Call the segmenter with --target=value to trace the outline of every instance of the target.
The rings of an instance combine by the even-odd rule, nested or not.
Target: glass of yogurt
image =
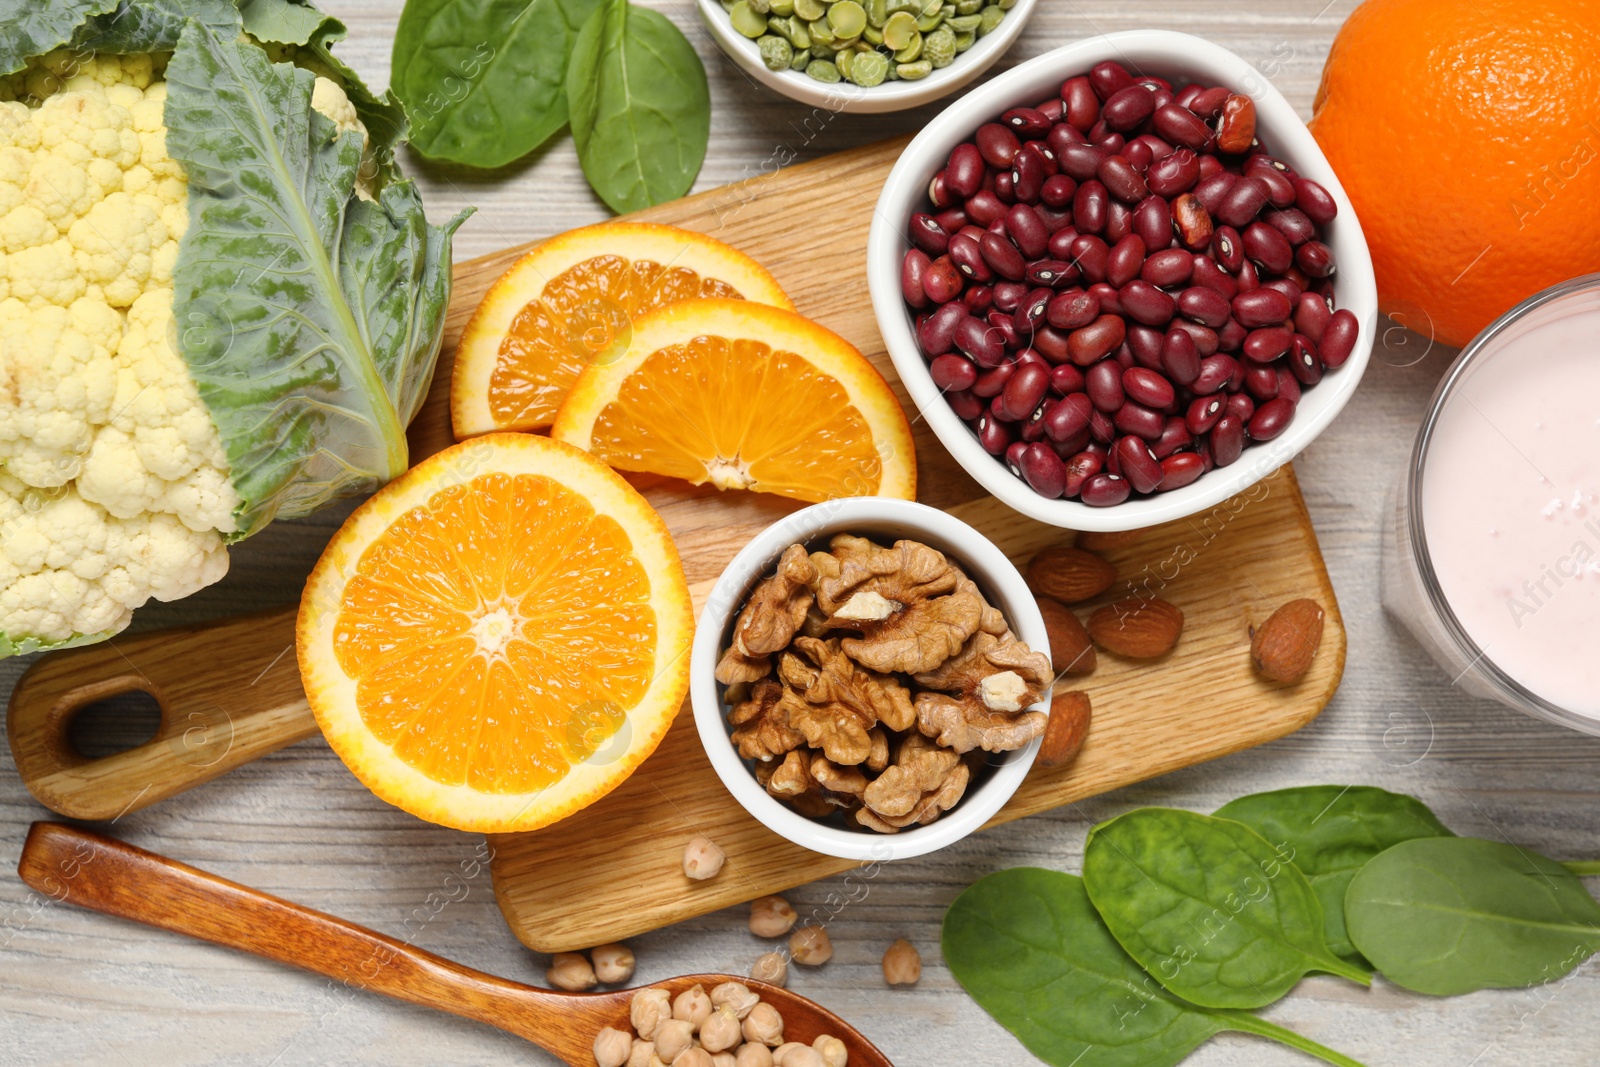
[[[1600,734],[1600,273],[1544,290],[1506,313],[1464,348],[1437,389],[1397,493],[1383,552],[1384,603],[1464,690],[1588,733]]]

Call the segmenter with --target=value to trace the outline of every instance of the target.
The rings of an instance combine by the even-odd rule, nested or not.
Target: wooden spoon
[[[332,980],[493,1025],[540,1046],[575,1067],[594,1065],[593,1042],[602,1027],[629,1028],[629,1005],[635,990],[594,993],[565,993],[536,988],[479,972],[348,922],[245,887],[112,838],[60,823],[38,822],[31,827],[18,868],[24,883],[54,899],[237,949],[326,976]],[[824,1033],[840,1039],[848,1049],[850,1067],[893,1067],[865,1036],[825,1008],[783,988],[726,974],[699,974],[652,984],[673,994],[699,984],[708,989],[723,981],[742,981],[783,1015],[785,1039],[810,1042]]]

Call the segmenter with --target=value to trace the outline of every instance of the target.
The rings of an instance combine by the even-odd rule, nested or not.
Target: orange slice
[[[736,249],[702,234],[659,224],[614,222],[581,228],[550,239],[519,259],[490,289],[465,328],[456,352],[451,389],[453,431],[458,440],[496,430],[532,430],[548,427],[568,389],[587,364],[614,358],[627,348],[630,322],[641,314],[688,298],[715,297],[751,300],[793,310],[790,301],[766,269]]]
[[[910,425],[887,383],[869,361],[843,338],[792,312],[743,301],[704,299],[677,303],[636,320],[629,350],[616,360],[587,367],[559,411],[551,436],[590,452],[618,469],[654,472],[724,489],[745,488],[812,502],[840,497],[880,495],[914,499],[917,482]]]
[[[496,434],[454,446],[418,464],[357,509],[334,537],[307,581],[297,622],[297,651],[307,699],[329,744],[361,782],[382,799],[426,820],[465,830],[499,832],[537,829],[587,806],[619,784],[658,746],[686,695],[692,622],[690,598],[678,554],[660,517],[632,487],[594,458],[538,435]]]

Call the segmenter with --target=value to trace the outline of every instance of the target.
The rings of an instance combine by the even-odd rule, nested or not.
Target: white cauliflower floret
[[[234,530],[238,502],[218,432],[175,345],[171,282],[179,240],[187,224],[187,187],[181,166],[166,154],[162,112],[167,90],[149,56],[85,57],[59,52],[33,62],[25,73],[0,81],[0,95],[23,98],[0,107],[0,391],[0,641],[51,643],[120,630],[147,599],[176,600],[222,578],[228,562],[224,535]]]
[[[343,88],[330,79],[319,74],[315,79],[311,104],[312,108],[333,122],[340,134],[353,130],[359,131],[362,141],[362,160],[357,172],[355,192],[363,200],[374,200],[373,180],[376,172],[376,165],[372,155],[370,137],[355,108]]]

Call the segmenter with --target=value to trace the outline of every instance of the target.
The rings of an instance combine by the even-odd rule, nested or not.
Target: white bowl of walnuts
[[[986,823],[1016,791],[1034,761],[1047,719],[1052,674],[1044,620],[1023,578],[997,546],[961,520],[915,502],[879,498],[853,498],[812,505],[768,527],[734,558],[712,590],[698,625],[691,656],[691,697],[697,728],[713,768],[740,804],[769,829],[815,852],[864,861],[920,856],[960,839]]]

